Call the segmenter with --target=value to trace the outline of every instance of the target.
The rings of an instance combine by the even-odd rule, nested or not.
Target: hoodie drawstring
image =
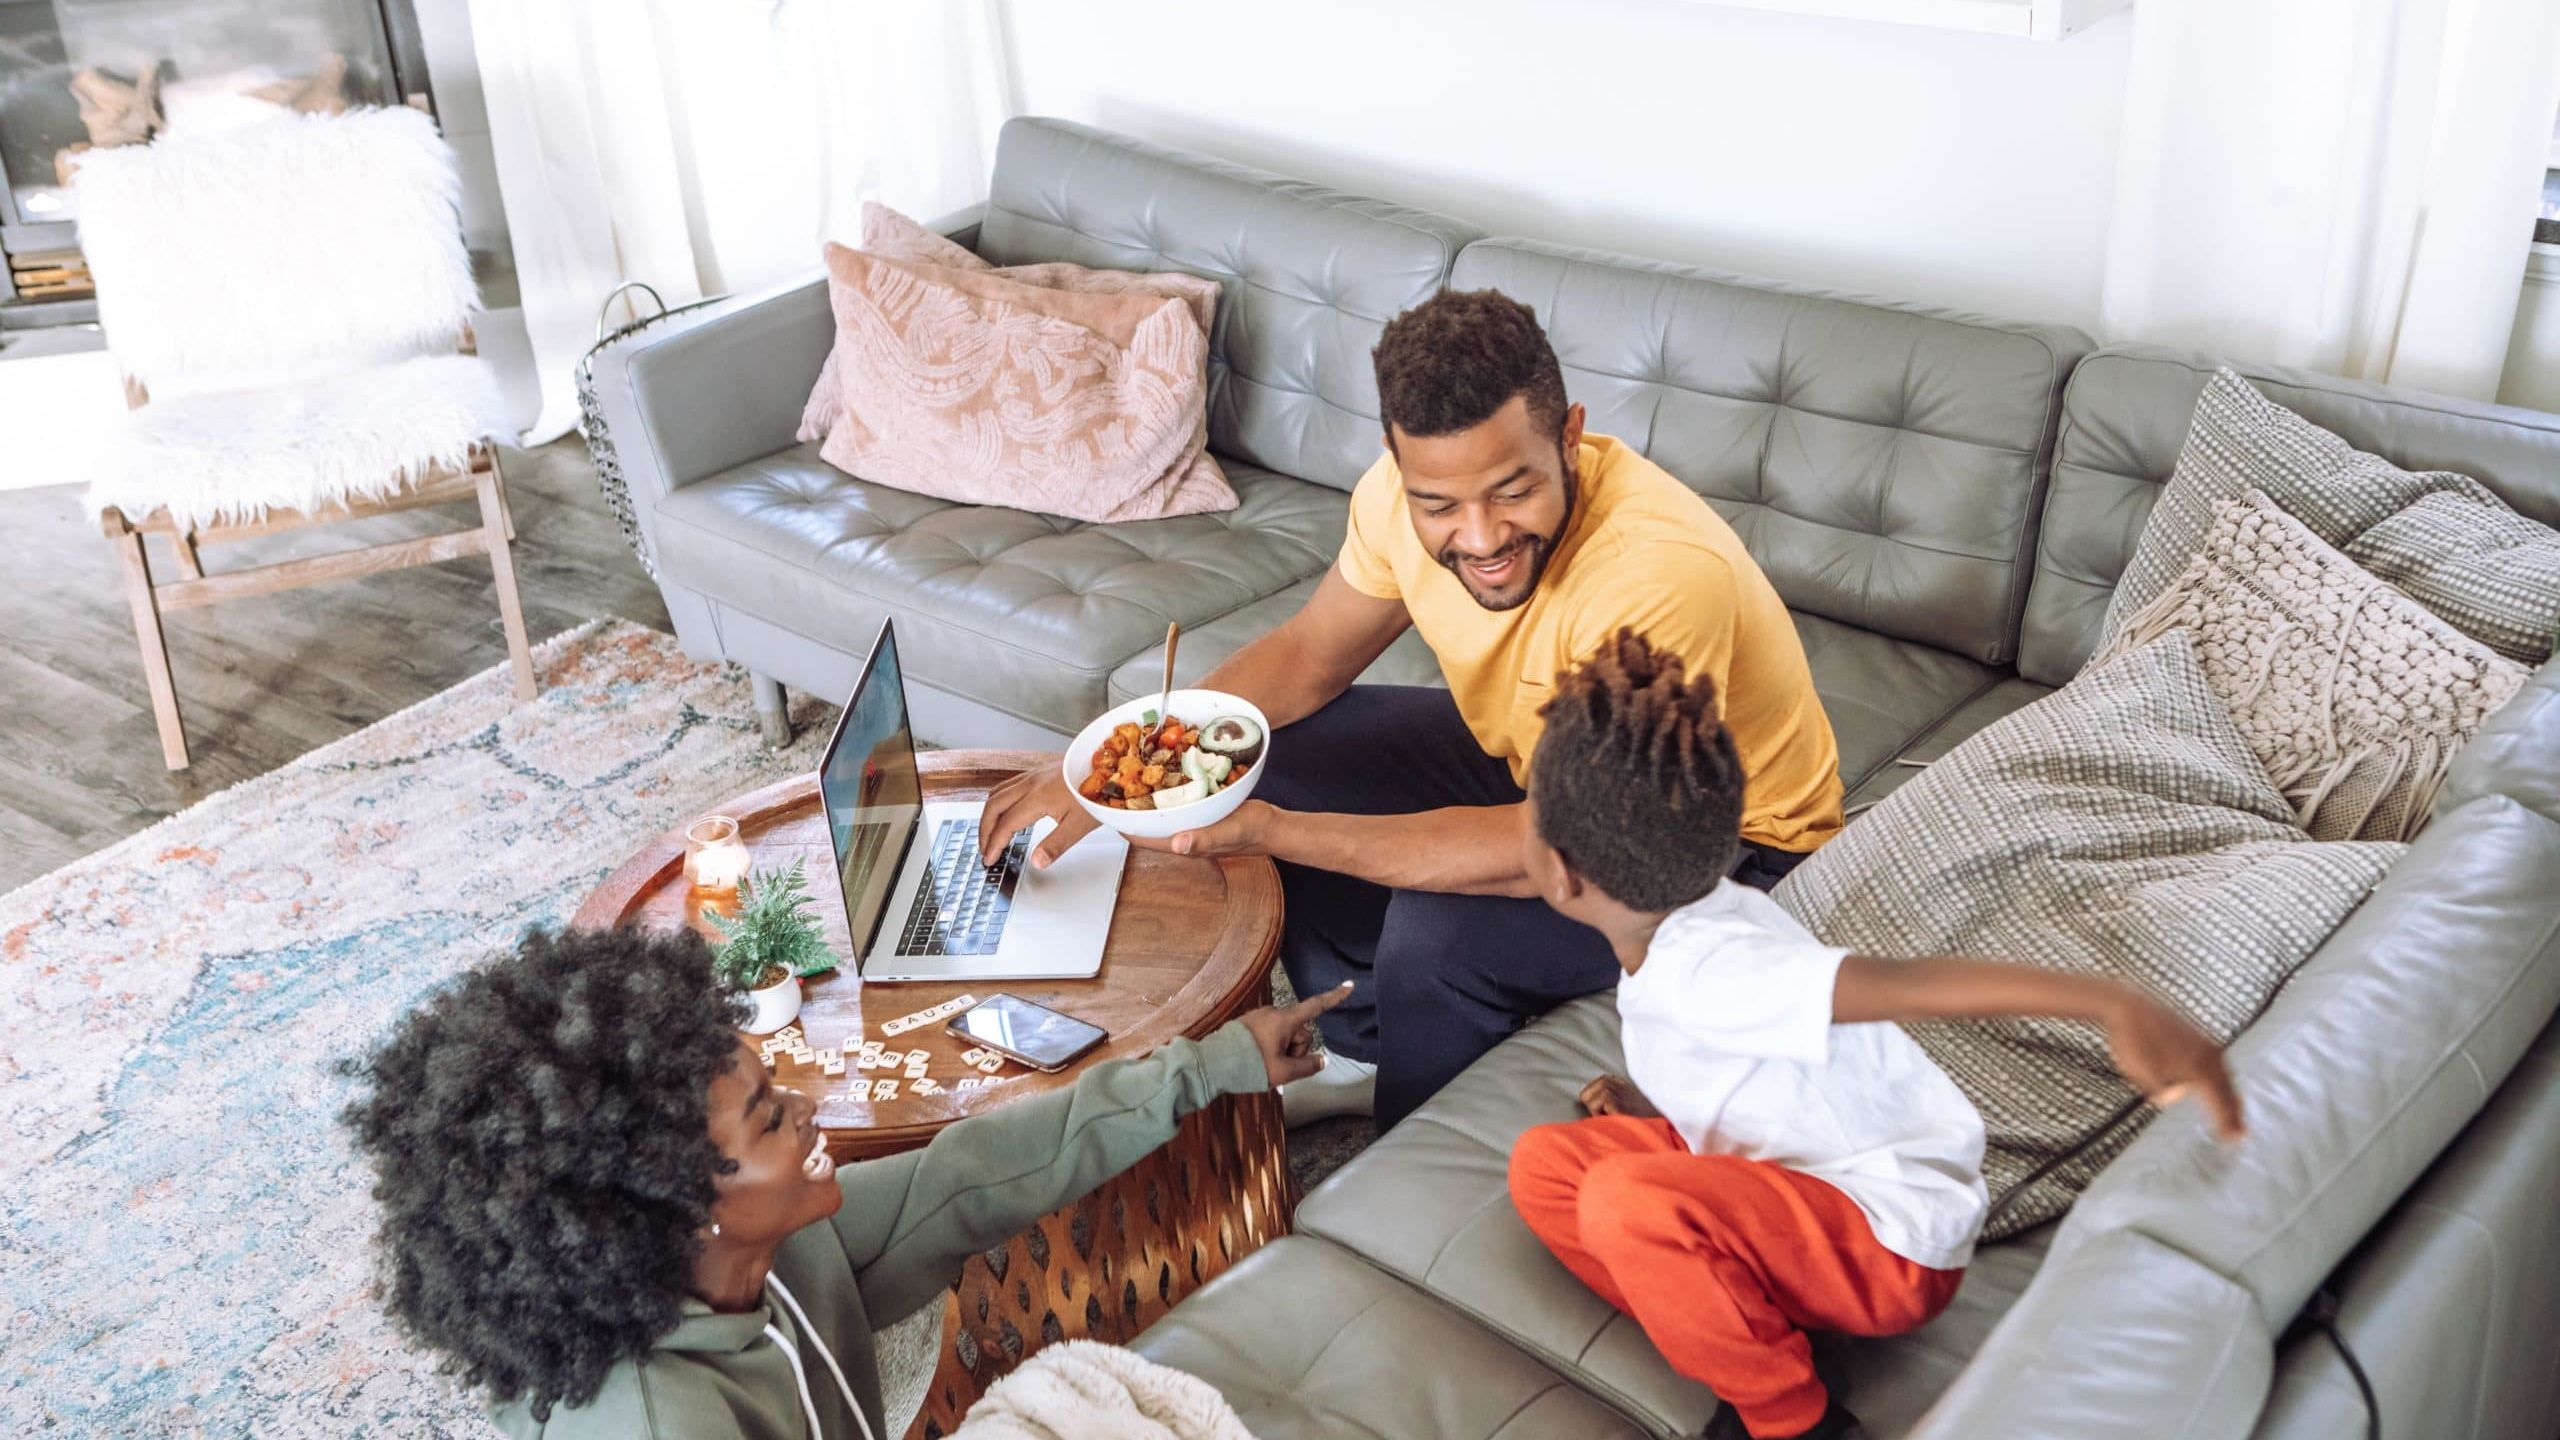
[[[864,1411],[854,1395],[836,1358],[812,1324],[800,1304],[778,1277],[768,1274],[767,1284],[783,1302],[795,1319],[801,1331],[817,1349],[861,1431],[864,1440],[875,1440]],[[791,1366],[812,1440],[824,1440],[804,1365],[794,1345],[774,1325],[767,1323],[763,1332],[781,1348]]]

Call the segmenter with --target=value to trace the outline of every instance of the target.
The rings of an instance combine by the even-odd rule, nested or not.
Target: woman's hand
[[[1047,817],[1059,823],[1027,857],[1032,869],[1044,869],[1099,825],[1077,802],[1060,769],[1054,766],[1041,766],[1014,775],[989,791],[980,816],[981,863],[992,865],[1016,833]]]
[[[1353,982],[1346,981],[1335,989],[1286,1007],[1266,1006],[1240,1017],[1239,1022],[1254,1039],[1273,1088],[1315,1074],[1323,1065],[1314,1053],[1312,1021],[1350,996]]]
[[[2220,1138],[2233,1142],[2246,1134],[2242,1106],[2218,1044],[2175,1011],[2146,994],[2129,989],[2103,1020],[2111,1056],[2119,1073],[2154,1104],[2164,1108],[2192,1092],[2199,1093]]]
[[[1590,1116],[1625,1116],[1633,1118],[1659,1118],[1659,1113],[1631,1081],[1613,1074],[1605,1074],[1591,1080],[1580,1092],[1579,1101]]]

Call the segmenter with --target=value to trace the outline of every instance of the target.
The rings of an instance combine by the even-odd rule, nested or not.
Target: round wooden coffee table
[[[1200,1038],[1269,998],[1268,976],[1283,921],[1277,871],[1263,858],[1202,860],[1131,849],[1099,974],[1089,981],[864,984],[845,969],[806,981],[800,1024],[813,1046],[857,1050],[865,1037],[927,1054],[940,1093],[916,1096],[901,1069],[828,1075],[779,1056],[776,1077],[819,1098],[818,1120],[840,1164],[919,1147],[948,1122],[1070,1084],[1085,1064],[1145,1052],[1176,1036]],[[969,1262],[948,1306],[941,1364],[913,1435],[948,1434],[985,1387],[1041,1345],[1073,1337],[1125,1343],[1206,1280],[1289,1228],[1291,1209],[1283,1122],[1275,1095],[1226,1097],[1184,1120],[1175,1140],[1083,1200],[1043,1219],[1003,1247]],[[963,1046],[936,1024],[884,1038],[880,1023],[966,993],[985,998],[1001,989],[1104,1026],[1111,1039],[1075,1067],[1047,1076],[1007,1062],[994,1085],[962,1092],[957,1082],[979,1075],[959,1058]],[[803,775],[737,798],[717,811],[738,819],[758,870],[803,858],[832,950],[852,954],[814,775]],[[581,927],[691,928],[718,941],[684,875],[681,826],[645,845],[590,894],[573,921]],[[1056,755],[1010,751],[936,751],[918,756],[929,799],[976,798],[1020,770],[1058,764]],[[874,1080],[898,1078],[896,1099],[869,1099]]]

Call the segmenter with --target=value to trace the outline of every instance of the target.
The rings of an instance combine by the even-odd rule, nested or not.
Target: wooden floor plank
[[[162,763],[114,552],[70,485],[0,492],[0,833],[0,891],[15,887],[233,784],[277,766],[507,659],[487,560],[473,559],[171,614],[166,620],[171,660],[193,750],[193,768],[173,775]],[[665,607],[604,506],[582,445],[574,438],[503,456],[518,533],[515,552],[528,629],[536,643],[589,618],[617,617],[667,629]],[[203,546],[204,565],[212,572],[432,533],[469,516],[467,505],[399,514],[311,531]]]

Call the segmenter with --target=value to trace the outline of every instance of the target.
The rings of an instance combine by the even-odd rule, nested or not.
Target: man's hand
[[[1252,1035],[1264,1061],[1270,1083],[1274,1088],[1312,1075],[1322,1068],[1322,1061],[1314,1055],[1312,1021],[1350,996],[1353,982],[1347,981],[1332,990],[1286,1007],[1266,1006],[1241,1016],[1238,1021]]]
[[[1127,837],[1132,846],[1188,856],[1210,858],[1226,856],[1267,854],[1268,836],[1278,809],[1262,801],[1247,799],[1232,815],[1201,829],[1182,832],[1167,838]]]
[[[1044,818],[1055,818],[1058,824],[1029,855],[1029,865],[1042,870],[1098,826],[1077,802],[1058,767],[1043,766],[1016,774],[989,792],[980,816],[981,864],[994,864],[1014,834]]]
[[[2120,1074],[2156,1105],[2164,1108],[2192,1092],[2199,1093],[2221,1140],[2236,1141],[2246,1134],[2242,1107],[2219,1045],[2176,1012],[2144,993],[2130,992],[2103,1020],[2112,1060]]]
[[[1613,1074],[1604,1074],[1593,1079],[1580,1091],[1579,1100],[1584,1110],[1591,1116],[1626,1116],[1634,1118],[1659,1118],[1659,1113],[1631,1081]]]

